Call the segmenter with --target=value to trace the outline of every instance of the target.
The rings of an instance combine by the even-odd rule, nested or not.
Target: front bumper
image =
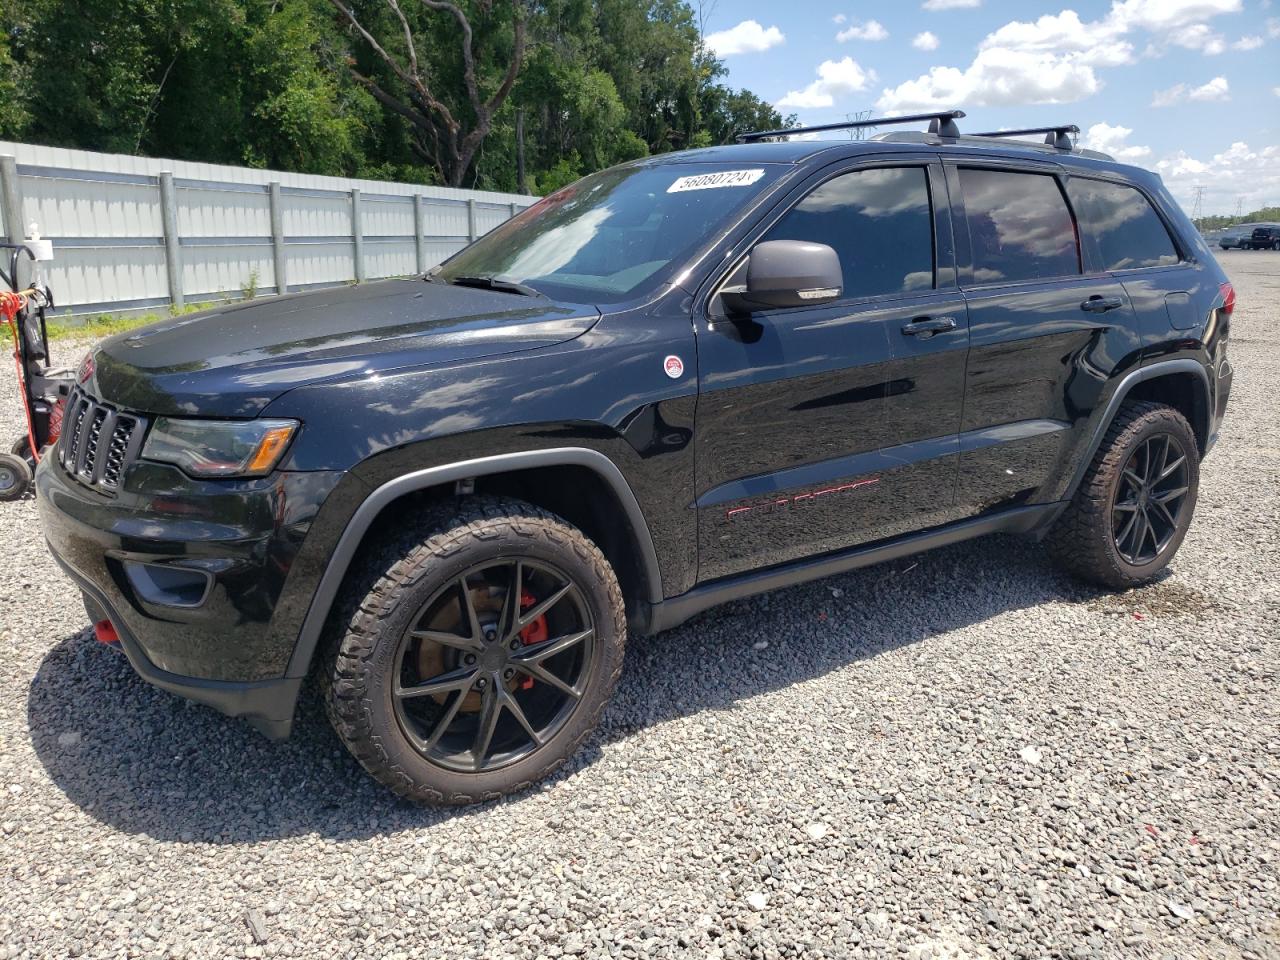
[[[285,676],[304,612],[290,596],[309,596],[310,564],[298,562],[303,542],[320,506],[342,475],[336,472],[288,473],[244,481],[195,481],[169,466],[139,462],[128,468],[117,496],[107,496],[72,479],[53,457],[44,457],[36,473],[37,502],[46,539],[53,555],[95,608],[114,624],[132,666],[148,682],[233,715],[245,717],[270,736],[287,735],[301,678]]]

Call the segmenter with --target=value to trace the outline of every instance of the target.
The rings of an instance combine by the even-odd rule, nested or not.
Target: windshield
[[[610,169],[585,178],[545,198],[491,232],[447,261],[434,276],[449,282],[466,278],[485,278],[524,285],[553,298],[594,303],[616,303],[643,295],[656,287],[735,212],[778,178],[783,167],[775,164],[675,163]]]

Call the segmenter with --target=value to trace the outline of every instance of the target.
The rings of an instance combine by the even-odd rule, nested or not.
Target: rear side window
[[[791,239],[823,243],[832,247],[839,256],[843,272],[844,296],[850,299],[929,289],[934,286],[932,218],[926,170],[922,167],[865,169],[845,174],[819,185],[770,230],[765,240]]]
[[[1165,226],[1144,195],[1133,187],[1110,182],[1072,177],[1067,183],[1067,192],[1081,228],[1082,236],[1099,268],[1110,271],[1174,264],[1179,262],[1179,256]]]
[[[1080,274],[1080,266],[1075,227],[1065,200],[1055,178],[1050,175],[962,168],[959,173],[972,252],[974,283],[988,283],[1038,279]]]

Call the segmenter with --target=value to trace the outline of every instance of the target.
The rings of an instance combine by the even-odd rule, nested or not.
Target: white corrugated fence
[[[537,200],[523,195],[309,175],[172,160],[97,153],[0,141],[0,202],[10,243],[25,237],[28,223],[36,222],[42,236],[53,240],[55,262],[46,267],[46,279],[54,294],[58,314],[80,315],[159,308],[242,297],[250,287],[263,294],[339,285],[359,280],[407,275],[427,269]]]

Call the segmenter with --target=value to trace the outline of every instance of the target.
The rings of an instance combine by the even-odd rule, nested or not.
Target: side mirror
[[[721,291],[721,298],[730,313],[748,313],[763,309],[815,305],[838,299],[842,293],[843,277],[839,258],[834,249],[825,244],[798,240],[763,241],[753,248],[748,259]]]

